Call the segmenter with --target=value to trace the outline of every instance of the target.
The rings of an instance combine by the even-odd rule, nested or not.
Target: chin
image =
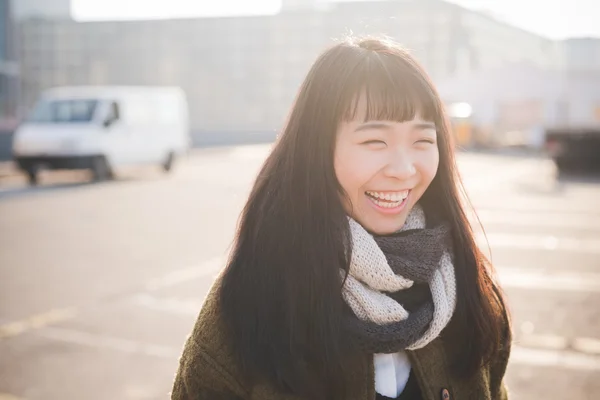
[[[402,218],[402,220],[392,221],[381,221],[377,223],[369,224],[362,224],[364,228],[372,234],[381,236],[385,235],[389,235],[398,232],[403,226],[405,222],[405,218]]]

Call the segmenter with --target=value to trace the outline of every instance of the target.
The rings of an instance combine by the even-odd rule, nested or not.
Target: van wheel
[[[171,172],[173,168],[175,161],[175,153],[171,151],[172,152],[169,152],[165,160],[161,166],[164,172]]]
[[[93,158],[92,163],[92,172],[94,181],[101,182],[99,181],[104,181],[112,179],[113,175],[110,167],[108,162],[104,156],[98,156]]]
[[[31,167],[30,169],[26,170],[26,171],[28,182],[31,186],[37,186],[39,183],[39,177],[38,168],[36,167]]]

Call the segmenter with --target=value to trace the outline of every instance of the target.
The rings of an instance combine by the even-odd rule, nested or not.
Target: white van
[[[187,101],[182,89],[174,87],[133,87],[107,86],[83,87],[62,87],[48,90],[43,93],[30,114],[15,132],[13,142],[13,158],[16,163],[27,175],[31,184],[37,184],[39,169],[91,169],[95,180],[111,179],[115,170],[122,166],[143,165],[160,165],[166,172],[170,171],[176,158],[186,152],[191,144]]]

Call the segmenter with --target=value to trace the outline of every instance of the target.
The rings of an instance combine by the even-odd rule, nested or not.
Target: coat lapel
[[[452,381],[448,375],[448,364],[442,338],[438,337],[422,349],[407,352],[412,365],[413,370],[420,386],[424,400],[438,400],[442,398],[442,392],[445,388],[450,394],[451,398],[455,398],[452,385]]]
[[[353,371],[347,378],[347,385],[350,396],[347,400],[375,400],[375,381],[373,355],[364,354],[359,356],[352,362],[353,366],[349,370]],[[277,391],[270,384],[261,384],[256,386],[251,390],[250,399],[255,400],[304,400],[297,396],[291,395],[284,395]]]
[[[407,351],[413,369],[421,389],[424,400],[437,400],[442,399],[442,391],[446,389],[452,398],[457,398],[455,393],[456,389],[451,378],[448,373],[448,361],[442,337],[438,337],[422,349],[411,351]],[[356,373],[348,383],[352,390],[349,392],[353,394],[349,400],[373,400],[376,398],[375,385],[375,375],[373,355],[369,354],[364,356],[361,363],[357,363]]]

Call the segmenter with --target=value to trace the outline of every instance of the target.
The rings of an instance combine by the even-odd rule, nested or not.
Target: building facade
[[[12,2],[12,11],[15,19],[19,20],[31,18],[71,19],[71,8],[72,0],[7,0]]]
[[[41,90],[52,86],[88,84],[179,85],[188,93],[193,130],[238,130],[259,131],[280,129],[300,84],[317,54],[336,40],[348,35],[384,34],[400,42],[413,52],[437,82],[458,73],[476,70],[517,60],[544,66],[554,63],[551,41],[441,0],[403,0],[326,3],[315,0],[289,0],[278,15],[268,16],[183,19],[179,20],[100,22],[78,23],[64,19],[24,20],[19,25],[22,66],[22,104],[25,108],[31,105]]]
[[[587,71],[600,71],[600,38],[574,38],[565,40],[561,43],[564,61],[564,67],[566,70]]]
[[[11,10],[11,4],[9,0],[0,0],[0,131],[9,130],[14,123],[16,118],[18,95],[17,90],[19,69],[16,60],[14,27],[13,16]]]
[[[464,141],[463,145],[473,144],[474,140],[489,145],[521,145],[537,148],[542,148],[545,130],[556,127],[587,128],[600,126],[600,70],[566,70],[559,68],[545,69],[529,64],[518,63],[480,71],[474,74],[454,77],[438,85],[438,90],[447,104],[468,103],[472,111],[468,121],[473,134]],[[475,136],[475,130],[480,137]]]

